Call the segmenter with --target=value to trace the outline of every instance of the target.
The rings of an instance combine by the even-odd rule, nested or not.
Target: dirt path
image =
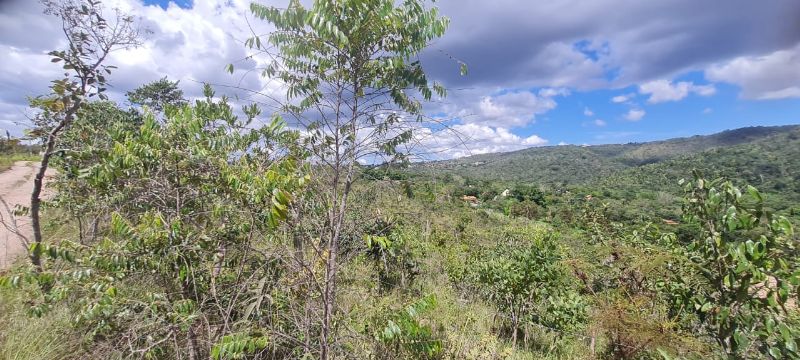
[[[30,196],[33,186],[33,179],[38,168],[37,163],[26,161],[18,161],[9,169],[0,173],[0,196],[12,212],[17,205],[30,206]],[[0,202],[0,246],[0,269],[7,268],[15,258],[26,255],[26,249],[21,239],[13,230],[13,223],[5,206]],[[28,239],[32,239],[32,230],[29,216],[16,216],[15,220],[18,231]]]

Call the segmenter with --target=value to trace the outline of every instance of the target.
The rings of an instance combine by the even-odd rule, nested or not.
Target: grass
[[[0,287],[0,359],[7,360],[46,359],[83,359],[88,355],[82,348],[83,339],[76,331],[71,323],[72,314],[67,305],[63,303],[55,305],[41,317],[34,316],[28,313],[31,292],[23,288]],[[52,221],[46,221],[43,231],[46,238],[55,238],[60,235],[76,231],[70,222],[56,223]],[[44,219],[60,219],[64,216],[56,209],[48,209],[43,213]],[[22,156],[15,156],[13,161],[28,160],[32,159]],[[22,267],[27,258],[19,260],[15,267]],[[11,157],[4,156],[0,158],[4,162]],[[0,277],[6,271],[0,269]],[[13,268],[8,271],[14,273],[17,269]]]
[[[17,161],[36,161],[40,160],[40,155],[33,153],[29,153],[25,152],[25,153],[0,154],[0,172],[7,170]]]
[[[65,306],[56,307],[43,316],[38,318],[28,315],[26,301],[24,292],[17,289],[0,288],[0,351],[0,359],[12,359],[16,360],[33,359],[63,359],[66,354],[76,354],[80,352],[80,339],[74,332],[70,324],[70,313]]]

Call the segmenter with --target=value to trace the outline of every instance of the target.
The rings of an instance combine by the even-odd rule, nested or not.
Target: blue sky
[[[182,8],[187,8],[185,9],[192,8],[193,0],[145,0],[142,2],[146,5],[156,5],[166,10],[171,2],[178,6]]]
[[[544,2],[525,0],[439,0],[440,13],[452,19],[447,33],[419,56],[429,77],[449,87],[449,97],[426,105],[427,114],[448,120],[454,133],[436,132],[433,126],[419,128],[421,146],[441,159],[480,153],[516,150],[533,146],[638,142],[709,133],[746,126],[800,124],[800,0],[753,1],[749,0],[552,0]],[[254,31],[265,34],[271,27],[249,14],[250,0],[103,0],[135,16],[139,23],[150,31],[141,48],[113,53],[108,62],[119,67],[109,78],[109,97],[125,105],[125,91],[164,77],[179,81],[187,97],[201,96],[203,81],[217,86],[217,94],[226,94],[243,102],[268,100],[234,87],[265,92],[278,97],[286,90],[274,81],[254,75],[269,59],[249,56],[243,42]],[[0,2],[0,53],[0,67],[7,69],[0,73],[0,128],[18,136],[30,127],[27,97],[47,93],[50,80],[61,76],[59,67],[49,62],[48,52],[63,46],[57,20],[44,14],[38,1],[9,0]],[[452,56],[469,65],[469,75],[461,77]],[[285,7],[289,0],[258,0],[267,5]],[[223,70],[229,62],[237,66],[233,76]]]
[[[707,134],[740,127],[800,124],[800,103],[797,99],[749,100],[740,97],[740,87],[728,84],[715,84],[716,92],[713,96],[690,95],[682,100],[655,104],[647,104],[647,95],[638,95],[633,99],[646,114],[638,121],[625,120],[626,113],[633,107],[628,104],[611,102],[614,96],[638,93],[637,86],[630,86],[620,89],[609,90],[577,91],[558,100],[558,106],[531,125],[519,130],[521,136],[536,134],[549,140],[552,145],[562,142],[573,144],[592,144],[638,142]],[[704,81],[697,73],[679,77],[679,81]],[[593,122],[598,119],[604,122],[605,126],[598,126]],[[592,112],[592,117],[584,114],[587,108]]]

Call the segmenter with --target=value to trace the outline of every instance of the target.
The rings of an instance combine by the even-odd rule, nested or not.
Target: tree
[[[179,107],[187,103],[183,96],[183,91],[178,87],[179,81],[170,81],[165,77],[161,79],[144,85],[134,90],[126,92],[126,95],[131,103],[140,106],[146,106],[152,110],[162,114],[167,107]]]
[[[318,0],[308,9],[295,0],[291,0],[286,8],[280,8],[251,4],[253,15],[270,23],[278,29],[265,38],[256,35],[245,42],[248,47],[269,57],[270,62],[263,72],[265,76],[280,80],[287,88],[287,102],[281,109],[307,130],[305,145],[311,155],[320,188],[316,202],[322,206],[326,214],[317,236],[321,241],[308,242],[325,266],[321,293],[323,312],[320,326],[319,355],[322,360],[331,357],[331,346],[335,343],[334,318],[336,311],[336,282],[345,218],[358,161],[374,162],[382,158],[389,162],[406,160],[406,153],[399,147],[413,140],[413,133],[424,119],[421,103],[416,96],[429,101],[434,95],[445,96],[445,88],[439,84],[430,84],[417,57],[430,41],[443,35],[449,19],[440,17],[436,8],[426,9],[422,0],[408,0],[398,4],[392,0]]]
[[[542,211],[540,207],[536,202],[532,201],[524,200],[526,201],[512,203],[509,208],[509,215],[519,217],[524,217],[528,219],[533,220],[539,218]]]
[[[786,322],[786,304],[790,297],[797,297],[800,274],[793,260],[797,255],[792,243],[793,228],[786,218],[774,216],[765,210],[762,195],[756,188],[749,186],[743,191],[730,182],[721,179],[708,181],[695,172],[695,179],[685,184],[686,197],[684,211],[686,220],[699,228],[699,234],[688,247],[687,256],[704,282],[702,287],[684,287],[685,296],[691,300],[693,311],[703,320],[705,329],[732,358],[750,357],[755,351],[777,358],[798,356],[797,344],[798,330]]]
[[[94,201],[93,194],[96,190],[85,177],[85,171],[103,161],[103,156],[115,146],[113,134],[134,131],[142,125],[143,117],[134,110],[123,110],[112,101],[95,101],[86,104],[79,110],[72,124],[60,135],[56,145],[59,150],[50,167],[56,167],[58,172],[47,186],[57,190],[51,202],[55,206],[66,210],[77,223],[79,243],[94,242],[97,237],[100,218],[108,216],[107,203]]]
[[[531,185],[517,185],[512,189],[510,193],[511,197],[515,198],[521,202],[526,201],[530,201],[535,202],[538,206],[546,207],[547,203],[543,192],[536,187]]]
[[[297,134],[287,130],[279,117],[260,129],[246,128],[257,112],[247,110],[248,120],[238,119],[224,98],[216,102],[207,86],[206,99],[173,111],[161,122],[148,113],[140,126],[109,130],[113,146],[97,150],[98,161],[81,170],[81,183],[92,190],[85,192],[84,204],[100,204],[109,216],[101,219],[99,241],[82,244],[67,240],[33,246],[50,259],[40,272],[14,277],[9,283],[31,282],[40,286],[23,288],[36,292],[29,297],[34,313],[43,316],[52,303],[65,303],[73,312],[75,325],[91,339],[102,338],[129,358],[239,358],[259,352],[271,353],[274,358],[284,358],[291,347],[278,334],[286,333],[284,317],[292,316],[278,311],[292,290],[278,285],[286,282],[283,258],[270,248],[278,227],[285,221],[296,192],[309,181],[291,145],[297,141]]]
[[[562,255],[553,237],[542,232],[531,234],[534,238],[513,239],[511,243],[499,247],[490,252],[478,255],[473,268],[472,281],[477,287],[477,292],[499,310],[501,317],[510,322],[510,330],[513,343],[516,347],[519,329],[527,323],[539,324],[562,331],[572,331],[580,327],[587,319],[586,305],[574,289],[566,269],[561,265]],[[525,244],[518,244],[518,241],[529,241]]]
[[[61,20],[63,33],[68,44],[68,49],[49,52],[54,63],[63,62],[62,68],[66,71],[65,77],[52,82],[50,95],[34,99],[31,105],[41,110],[33,133],[41,136],[45,143],[39,168],[34,180],[30,210],[35,245],[30,254],[31,263],[37,268],[41,270],[41,259],[42,239],[40,219],[41,194],[44,177],[51,158],[54,154],[57,140],[62,132],[70,127],[77,113],[91,97],[105,98],[106,77],[115,67],[104,64],[107,57],[113,51],[140,46],[140,29],[135,25],[132,17],[116,10],[111,21],[106,20],[102,3],[97,0],[42,0],[45,14],[54,15]]]

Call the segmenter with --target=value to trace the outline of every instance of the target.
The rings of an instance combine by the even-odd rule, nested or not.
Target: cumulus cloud
[[[683,99],[692,93],[702,96],[710,96],[716,94],[716,88],[712,85],[696,85],[692,82],[684,82],[673,83],[668,80],[661,79],[645,83],[639,86],[640,93],[650,95],[647,102],[652,104],[673,101],[678,101]]]
[[[599,119],[595,119],[594,122],[595,125],[599,127],[602,127],[606,125],[606,122],[603,120]]]
[[[625,120],[631,121],[635,122],[640,120],[644,117],[646,113],[644,110],[636,108],[632,108],[634,109],[631,109],[623,116]]]
[[[165,9],[155,5],[147,6],[137,0],[106,0],[107,9],[118,8],[134,16],[141,25],[151,32],[144,37],[144,45],[136,49],[113,52],[106,64],[119,66],[108,78],[110,87],[107,94],[114,100],[124,102],[124,93],[143,84],[167,76],[173,80],[178,80],[187,97],[201,96],[203,82],[219,85],[215,89],[219,95],[225,94],[240,99],[252,99],[254,90],[267,95],[282,94],[282,84],[255,76],[245,76],[264,64],[260,59],[249,59],[243,42],[251,33],[245,19],[249,12],[249,0],[234,0],[223,2],[195,1],[193,8],[187,9],[171,4]],[[42,5],[37,1],[10,0],[0,2],[0,49],[6,56],[0,57],[0,64],[5,70],[0,75],[0,119],[16,125],[2,125],[18,136],[27,125],[27,97],[48,93],[49,81],[63,75],[59,65],[50,63],[47,51],[65,47],[57,18],[42,14]],[[250,21],[256,32],[268,29],[261,21]],[[227,63],[235,63],[237,71],[231,76],[224,70]],[[283,1],[270,0],[277,5]],[[236,88],[252,90],[244,91]]]
[[[437,110],[459,118],[463,123],[471,123],[504,128],[511,128],[522,127],[534,123],[537,116],[557,108],[556,97],[568,95],[568,91],[563,89],[544,88],[535,93],[527,90],[511,91],[493,95],[484,96],[476,103],[470,105],[469,100],[477,94],[467,94],[456,96],[452,103]]]
[[[548,141],[537,135],[523,136],[516,135],[506,128],[468,123],[470,124],[459,124],[440,131],[434,131],[428,128],[419,128],[416,132],[417,143],[420,150],[420,157],[425,160],[443,159],[488,153],[514,151],[530,147],[546,145]]]
[[[800,45],[790,49],[777,51],[759,56],[744,56],[711,66],[706,72],[706,76],[709,80],[730,83],[737,85],[742,89],[741,98],[763,100],[800,97]]]
[[[585,108],[584,109],[583,114],[588,117],[590,117],[594,116],[594,112],[590,109],[587,107]]]
[[[620,0],[595,0],[591,1],[555,0],[533,6],[526,0],[462,0],[438,2],[442,12],[452,19],[451,26],[444,38],[436,42],[423,58],[435,77],[444,79],[450,84],[495,87],[532,86],[573,86],[581,88],[603,87],[610,84],[622,87],[662,78],[670,78],[688,70],[703,70],[710,64],[752,54],[766,53],[791,47],[800,40],[796,19],[800,9],[800,3],[795,0],[773,0],[767,5],[749,0],[729,0],[722,7],[716,2],[685,0],[626,1]],[[459,77],[458,70],[442,51],[469,63],[471,76]]]

